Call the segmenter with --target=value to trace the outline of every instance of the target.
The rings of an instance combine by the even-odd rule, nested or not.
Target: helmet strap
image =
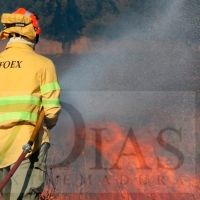
[[[36,45],[38,43],[39,39],[39,34],[36,34]]]

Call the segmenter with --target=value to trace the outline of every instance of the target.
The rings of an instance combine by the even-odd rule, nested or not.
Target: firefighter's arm
[[[60,87],[57,78],[55,67],[52,61],[48,60],[45,64],[41,75],[41,84],[40,88],[42,99],[42,104],[44,108],[45,114],[45,122],[48,129],[50,129],[54,127],[56,125],[61,108],[60,103],[60,98],[59,100],[60,94]]]

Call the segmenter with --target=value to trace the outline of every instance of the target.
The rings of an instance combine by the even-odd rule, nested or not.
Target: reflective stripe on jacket
[[[43,106],[45,111],[45,121],[34,146],[34,151],[44,142],[49,142],[49,133],[46,127],[53,127],[56,123],[61,109],[59,99],[60,91],[60,87],[58,83],[55,67],[51,60],[34,52],[30,46],[21,42],[12,42],[7,45],[5,50],[0,55],[0,78],[1,82],[0,87],[0,168],[7,166],[15,162],[21,153],[22,151],[22,146],[27,143],[32,133],[39,114],[40,107]]]

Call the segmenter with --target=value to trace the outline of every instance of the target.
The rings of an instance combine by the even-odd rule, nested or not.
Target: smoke
[[[160,105],[159,110],[170,108],[169,115],[174,116],[174,112],[180,111],[180,115],[188,110],[193,114],[194,108],[194,95],[186,91],[193,90],[199,85],[195,85],[193,80],[194,72],[193,54],[191,50],[180,38],[176,38],[176,34],[180,31],[178,25],[176,30],[177,21],[181,21],[184,14],[183,9],[184,1],[163,1],[162,9],[156,4],[151,12],[135,13],[124,15],[110,22],[110,25],[102,34],[110,34],[115,39],[109,40],[95,41],[91,39],[90,48],[85,52],[79,55],[72,55],[59,61],[58,68],[59,78],[62,90],[61,100],[74,106],[83,116],[86,123],[94,123],[97,121],[115,121],[120,124],[128,125],[136,127],[150,123],[151,119],[149,118],[151,111]],[[71,117],[63,110],[62,123],[64,118],[68,119]],[[74,125],[70,119],[69,125],[65,123],[64,127]],[[177,93],[174,91],[183,91],[183,93]],[[189,102],[186,107],[184,101]],[[174,122],[169,122],[169,124],[174,124]],[[176,99],[179,104],[175,103]],[[188,98],[184,97],[188,94]],[[183,103],[180,99],[183,98]]]
[[[91,121],[108,119],[113,120],[117,115],[121,116],[118,111],[121,104],[125,119],[119,118],[117,122],[125,122],[137,124],[140,120],[145,125],[148,117],[147,110],[156,107],[157,102],[162,102],[164,108],[173,106],[176,95],[172,94],[170,100],[170,95],[163,93],[165,91],[183,91],[194,90],[199,86],[193,80],[195,67],[193,59],[194,55],[190,48],[183,41],[176,37],[177,32],[179,33],[180,29],[176,22],[185,21],[181,18],[186,15],[184,9],[184,0],[164,1],[161,8],[158,4],[153,7],[153,10],[140,13],[135,12],[131,14],[129,13],[109,22],[110,26],[105,29],[103,34],[110,34],[115,39],[98,41],[90,40],[90,49],[79,55],[71,55],[71,57],[63,58],[58,64],[59,79],[62,89],[62,93],[61,98],[63,102],[67,102],[73,105],[80,110],[87,120],[88,124]],[[162,93],[152,93],[150,96],[150,91],[156,91]],[[131,94],[124,92],[126,91],[132,92]],[[133,93],[137,91],[142,93]],[[177,29],[173,28],[177,25]],[[139,107],[142,109],[135,109]]]
[[[125,139],[129,129],[132,128],[136,138],[141,138],[145,140],[151,148],[152,152],[155,158],[161,152],[167,160],[176,162],[174,155],[167,157],[171,151],[167,152],[164,148],[160,151],[160,147],[156,138],[160,131],[167,130],[164,134],[166,137],[166,143],[173,144],[179,151],[179,146],[182,147],[180,151],[185,157],[183,164],[178,171],[180,176],[185,173],[195,158],[194,137],[195,99],[195,94],[187,90],[196,88],[190,81],[194,74],[193,53],[182,40],[183,36],[177,37],[180,32],[180,28],[177,24],[183,15],[182,8],[183,0],[165,1],[164,7],[159,11],[159,6],[155,6],[151,12],[128,13],[115,20],[110,21],[109,27],[100,31],[99,34],[104,36],[102,40],[98,39],[91,39],[88,50],[79,55],[71,55],[70,57],[64,58],[58,63],[58,73],[62,91],[61,99],[63,107],[60,119],[52,134],[52,143],[57,143],[59,149],[63,150],[62,158],[56,162],[69,164],[73,167],[68,169],[69,174],[82,174],[87,175],[92,174],[96,177],[101,178],[101,171],[106,174],[107,170],[94,170],[95,161],[101,164],[94,152],[98,153],[91,146],[95,146],[96,129],[106,130],[100,133],[102,137],[102,148],[107,135],[114,136],[120,128],[127,130],[123,134]],[[77,143],[74,141],[82,135],[82,139],[85,135],[81,131],[79,136],[75,134],[75,128],[85,124],[86,134],[86,140],[93,144],[87,147],[87,142],[81,155],[72,163],[70,163],[72,157],[66,158]],[[103,192],[98,183],[93,183],[92,187],[84,188],[82,192]],[[130,162],[130,167],[125,166],[124,170],[127,170],[128,176],[140,173]],[[110,153],[118,155],[120,147],[122,147],[124,140],[122,139],[118,141],[119,149]],[[152,192],[163,192],[162,188],[152,187]],[[114,134],[109,128],[109,123],[114,125]],[[191,144],[191,149],[189,157],[187,144]],[[116,138],[111,136],[110,144],[113,144]],[[191,173],[194,174],[194,164],[191,168]],[[181,142],[178,135],[180,131],[182,135]],[[164,172],[158,169],[157,172],[166,175]],[[108,187],[105,192],[113,192]],[[79,181],[72,179],[73,184]],[[151,127],[149,130],[145,129],[148,125]],[[108,36],[113,39],[104,39]],[[150,171],[146,170],[147,176]],[[155,124],[153,128],[149,125]],[[131,190],[133,193],[133,188],[131,184]],[[80,122],[77,116],[81,117]],[[107,162],[102,161],[102,165]],[[63,148],[61,144],[65,143]],[[80,148],[81,144],[76,147]]]
[[[75,57],[74,61],[70,63],[67,70],[65,69],[66,65],[64,60],[60,76],[60,81],[64,90],[81,91],[103,91],[107,90],[132,91],[147,91],[154,90],[158,91],[169,90],[187,90],[192,88],[187,83],[192,77],[193,60],[190,48],[180,39],[181,35],[177,36],[180,32],[180,25],[176,22],[181,22],[183,2],[184,0],[165,3],[165,8],[162,13],[154,9],[154,15],[146,16],[140,14],[134,13],[122,16],[110,22],[110,26],[100,32],[100,34],[110,36],[111,40],[106,39],[96,42],[91,39],[90,49],[81,55]]]

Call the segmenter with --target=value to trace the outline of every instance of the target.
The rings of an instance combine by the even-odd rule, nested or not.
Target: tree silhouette
[[[53,27],[51,31],[51,35],[47,34],[49,37],[58,41],[62,42],[62,46],[64,49],[65,43],[70,43],[74,40],[80,36],[81,31],[84,26],[84,25],[81,14],[80,15],[79,9],[74,0],[67,0],[69,1],[63,0],[58,0],[57,2],[57,6],[55,12],[54,17],[52,21],[52,25]]]

